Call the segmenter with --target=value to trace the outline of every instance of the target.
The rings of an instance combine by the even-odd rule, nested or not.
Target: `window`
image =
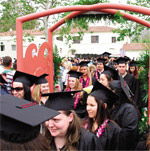
[[[11,45],[12,49],[12,51],[16,51],[16,45]]]
[[[99,43],[99,36],[91,36],[91,43]]]
[[[116,43],[116,37],[112,37],[112,43]]]
[[[56,40],[63,41],[63,37],[61,36],[55,38],[58,39]]]
[[[74,38],[73,36],[73,43],[75,44],[79,44],[80,42],[79,36],[75,36]]]
[[[5,46],[2,41],[0,44],[0,51],[4,51],[5,50]]]

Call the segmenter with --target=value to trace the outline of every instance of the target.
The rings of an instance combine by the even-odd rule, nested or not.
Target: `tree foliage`
[[[141,104],[148,104],[148,93],[149,81],[148,83],[149,79],[149,55],[150,45],[150,41],[147,41],[145,48],[145,52],[141,54],[141,55],[138,61],[138,66],[140,70],[139,71],[139,78],[142,83],[141,85],[142,93],[141,92],[142,96],[142,99],[143,103]],[[148,109],[149,108],[146,107],[142,108],[142,113],[141,120],[139,122],[139,133],[141,134],[145,133],[147,128],[148,113]]]
[[[8,0],[6,1],[0,1],[0,5],[2,6],[2,10],[0,12],[1,16],[0,17],[0,32],[5,32],[11,30],[9,29],[15,30],[16,28],[16,18],[21,16],[29,14],[35,12],[35,10],[33,6],[32,8],[32,4],[30,0],[11,0],[13,1]],[[23,24],[23,29],[35,29],[35,28],[38,24],[36,20],[33,20],[29,22]]]

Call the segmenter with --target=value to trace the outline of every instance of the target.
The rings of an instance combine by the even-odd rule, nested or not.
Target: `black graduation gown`
[[[98,151],[102,150],[102,149],[99,143],[98,142],[98,138],[92,133],[88,131],[83,128],[81,128],[81,135],[79,141],[79,149],[77,150],[82,151]],[[52,141],[51,146],[52,150],[55,151],[56,151],[56,147],[54,141]],[[59,150],[62,151],[64,147],[63,146],[62,149]]]
[[[136,80],[134,76],[128,73],[127,73],[125,77],[123,78],[127,83],[129,87],[133,94],[135,94],[136,82]]]
[[[94,85],[97,80],[96,78],[92,77],[92,85]],[[83,80],[83,89],[85,87],[86,83],[87,82]]]
[[[121,133],[122,129],[114,122],[110,121],[109,120],[108,125],[105,130],[102,134],[99,139],[99,143],[101,144],[103,150],[117,150],[121,149],[122,140],[121,139]]]
[[[122,146],[124,150],[134,150],[137,142],[138,136],[138,123],[139,119],[138,117],[138,113],[135,107],[131,104],[127,103],[123,103],[118,110],[113,113],[114,121],[122,128],[121,137],[124,142],[123,145],[125,146]]]

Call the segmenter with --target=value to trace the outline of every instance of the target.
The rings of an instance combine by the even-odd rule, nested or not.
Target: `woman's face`
[[[80,68],[80,72],[82,72],[84,76],[87,75],[88,71],[88,68],[85,66],[81,67]]]
[[[73,114],[72,112],[69,116],[65,115],[62,111],[59,112],[62,113],[58,115],[48,121],[45,122],[45,124],[49,131],[53,137],[65,137],[67,133],[69,125],[71,124],[69,123],[73,121]]]
[[[49,84],[48,83],[44,83],[40,85],[40,90],[41,94],[48,93],[49,93]]]
[[[108,87],[108,79],[107,79],[105,74],[101,74],[100,77],[100,81],[98,81],[106,87]]]
[[[131,66],[130,69],[130,70],[132,74],[135,70],[135,66]]]
[[[87,104],[86,109],[88,113],[89,118],[95,118],[97,113],[97,109],[98,107],[97,102],[96,102],[94,97],[89,95],[87,99]]]
[[[76,85],[76,78],[73,77],[69,77],[69,87],[72,89],[74,89]]]
[[[13,82],[12,89],[11,93],[12,91],[12,95],[14,95],[14,96],[19,98],[24,99],[24,93],[23,84],[19,82]]]

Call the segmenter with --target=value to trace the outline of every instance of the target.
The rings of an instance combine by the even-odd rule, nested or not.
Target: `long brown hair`
[[[97,109],[97,113],[95,119],[95,120],[98,125],[98,128],[105,120],[106,119],[110,116],[108,116],[108,112],[107,107],[106,109],[103,101],[99,99],[94,96],[90,95],[93,97],[94,97],[96,102],[97,102],[97,107],[98,105]],[[87,118],[88,122],[88,128],[91,132],[92,130],[92,129],[94,122],[93,118],[88,118],[90,117]]]
[[[72,113],[73,113],[74,117],[72,122],[70,122],[66,136],[67,143],[64,148],[63,150],[71,151],[74,150],[78,150],[79,146],[79,142],[81,130],[81,122],[79,118],[76,114],[75,111],[71,110],[72,111],[63,111],[63,115],[64,113],[67,117],[68,116]],[[45,126],[45,136],[49,142],[49,144],[51,144],[54,138],[55,137],[52,137],[48,129]]]
[[[134,72],[132,73],[130,69],[130,67],[129,65],[128,73],[133,75],[134,76],[136,77],[134,78],[138,78],[139,76],[138,71],[138,67],[136,66],[134,66],[135,68]]]
[[[38,150],[50,150],[48,142],[40,133],[38,136],[38,137],[32,140],[25,143],[20,144],[18,143],[14,143],[8,142],[2,139],[0,139],[0,149],[1,151],[6,150],[12,150],[10,151],[15,150],[31,150],[29,151],[33,150],[37,151]]]

